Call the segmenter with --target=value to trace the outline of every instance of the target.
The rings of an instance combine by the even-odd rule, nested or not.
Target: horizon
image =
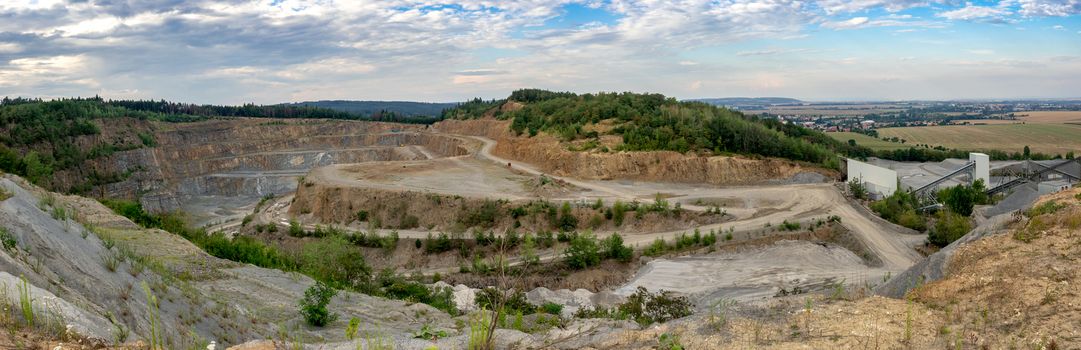
[[[515,89],[529,87],[584,93],[603,91],[656,92],[681,99],[720,98],[740,96],[787,97],[809,102],[1049,100],[1077,99],[1081,82],[1081,3],[1075,0],[937,1],[824,0],[716,1],[690,0],[679,3],[612,0],[519,1],[502,3],[467,0],[434,4],[421,1],[314,3],[293,0],[210,2],[169,2],[162,6],[122,3],[67,2],[59,0],[27,0],[0,4],[0,67],[0,96],[57,98],[96,95],[111,99],[162,99],[201,104],[272,104],[324,100],[433,102],[504,98]]]

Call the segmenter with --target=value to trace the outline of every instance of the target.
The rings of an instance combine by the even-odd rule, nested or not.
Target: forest
[[[699,102],[683,102],[660,94],[616,93],[579,94],[532,89],[515,90],[506,100],[524,103],[521,109],[492,112],[496,118],[512,121],[511,127],[516,133],[534,136],[543,131],[557,136],[566,141],[599,137],[596,131],[585,131],[585,125],[611,120],[615,126],[608,134],[622,136],[623,143],[618,150],[635,151],[651,151],[660,150],[714,154],[738,154],[785,158],[819,164],[830,169],[840,166],[835,154],[872,154],[868,148],[836,141],[824,134],[798,126],[745,115],[736,111]],[[502,105],[502,100],[487,101],[476,99],[444,113],[445,118],[479,118],[493,108]]]

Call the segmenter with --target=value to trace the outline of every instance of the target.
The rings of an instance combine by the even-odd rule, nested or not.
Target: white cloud
[[[1020,8],[1019,13],[1024,16],[1054,16],[1061,17],[1075,15],[1081,13],[1081,0],[1018,0]]]
[[[867,17],[855,17],[844,21],[832,22],[826,22],[822,24],[822,27],[836,29],[851,29],[860,27],[870,22],[870,19]]]
[[[937,13],[936,16],[945,18],[951,20],[970,20],[1001,16],[1009,13],[1009,11],[1005,9],[996,7],[978,6],[969,3],[964,7],[954,10]]]

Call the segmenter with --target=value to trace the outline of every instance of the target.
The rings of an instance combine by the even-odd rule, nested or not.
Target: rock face
[[[18,305],[20,280],[14,276],[24,276],[30,288],[38,319],[54,323],[60,317],[81,335],[113,344],[120,329],[130,334],[118,342],[148,339],[150,310],[147,303],[151,297],[158,300],[156,312],[169,349],[193,348],[193,334],[208,341],[215,340],[222,348],[256,339],[275,339],[280,329],[286,329],[294,337],[343,341],[345,324],[354,316],[360,320],[362,329],[380,329],[392,337],[399,337],[426,324],[445,329],[453,326],[449,315],[424,304],[403,302],[343,291],[328,306],[342,317],[326,328],[306,328],[297,310],[297,302],[315,281],[303,275],[241,264],[212,257],[179,236],[159,230],[144,229],[115,214],[96,201],[76,196],[63,196],[43,191],[14,176],[2,175],[0,185],[13,197],[0,201],[0,226],[14,245],[0,249],[0,288],[10,305]]]
[[[509,122],[490,119],[474,120],[446,120],[435,124],[433,128],[448,133],[486,137],[499,141],[492,151],[497,156],[530,163],[542,170],[557,175],[585,179],[626,179],[648,181],[702,183],[721,185],[737,185],[758,184],[773,180],[784,180],[806,172],[825,172],[827,176],[834,176],[830,172],[801,166],[794,162],[775,159],[751,159],[740,157],[719,156],[705,157],[668,151],[603,153],[569,151],[553,137],[543,134],[533,137],[518,137],[509,128]]]
[[[192,196],[258,197],[289,192],[295,189],[298,177],[315,167],[332,164],[398,160],[412,160],[461,155],[468,152],[458,139],[423,132],[427,126],[354,121],[318,120],[225,119],[191,123],[164,123],[119,119],[102,126],[102,134],[89,136],[76,142],[89,144],[110,138],[131,138],[140,132],[152,133],[157,146],[114,153],[109,156],[88,161],[84,167],[57,172],[53,186],[63,189],[82,183],[91,173],[109,174],[121,177],[122,181],[95,187],[92,194],[111,197],[140,198],[144,206],[150,210],[165,211],[181,208]]]

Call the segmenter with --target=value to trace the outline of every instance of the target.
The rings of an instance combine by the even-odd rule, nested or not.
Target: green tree
[[[967,217],[954,213],[949,210],[941,210],[936,215],[936,221],[928,235],[928,242],[940,247],[944,247],[968,233],[972,229],[972,225]]]
[[[581,269],[596,265],[601,261],[600,251],[595,236],[591,233],[586,234],[577,235],[570,241],[569,245],[564,252],[564,262],[570,267],[576,269]]]
[[[623,244],[623,238],[617,233],[615,233],[603,240],[602,245],[605,252],[605,257],[618,260],[622,262],[629,262],[633,257],[633,249],[630,247]]]
[[[321,281],[318,281],[306,290],[303,297],[299,303],[300,313],[308,324],[317,327],[323,327],[337,319],[337,314],[330,312],[327,307],[330,301],[337,293],[337,291]]]
[[[985,186],[982,179],[977,179],[971,186],[967,185],[960,185],[941,190],[938,195],[948,209],[963,216],[971,216],[974,205],[988,203],[988,198],[985,192]]]

